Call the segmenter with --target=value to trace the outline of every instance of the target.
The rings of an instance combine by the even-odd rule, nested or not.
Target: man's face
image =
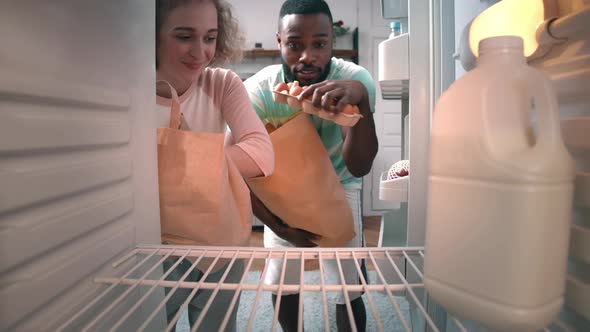
[[[311,14],[307,15],[295,14],[291,14],[283,17],[280,23],[277,39],[281,53],[283,65],[287,81],[291,81],[298,80],[301,86],[306,86],[323,81],[328,75],[330,67],[330,62],[332,55],[332,27],[328,16],[324,14]]]

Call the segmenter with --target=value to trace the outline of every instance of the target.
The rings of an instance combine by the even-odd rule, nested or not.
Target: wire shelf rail
[[[93,281],[105,287],[78,311],[63,321],[56,331],[94,331],[98,330],[121,331],[129,329],[128,321],[140,312],[150,296],[155,296],[165,288],[167,292],[142,318],[133,328],[139,331],[153,330],[158,313],[164,312],[167,301],[178,289],[189,289],[191,293],[171,322],[165,325],[164,331],[172,331],[182,313],[199,290],[208,290],[212,292],[191,330],[196,331],[202,324],[216,296],[221,292],[233,292],[232,301],[218,330],[224,330],[231,318],[231,312],[238,304],[239,295],[244,292],[255,292],[248,321],[239,322],[245,331],[257,331],[262,329],[256,326],[256,312],[264,292],[277,294],[270,331],[278,330],[278,309],[281,304],[281,294],[288,292],[297,292],[303,295],[299,297],[298,327],[301,332],[304,326],[303,304],[304,296],[313,293],[320,294],[323,321],[320,326],[326,331],[335,330],[330,324],[328,305],[330,294],[341,292],[346,300],[346,308],[352,331],[357,331],[353,313],[348,294],[352,292],[362,292],[367,302],[367,313],[372,316],[377,331],[414,331],[419,330],[444,331],[429,314],[426,303],[427,296],[422,279],[423,273],[424,247],[376,248],[293,248],[211,247],[156,245],[140,245],[112,264],[118,276],[98,276]],[[216,264],[223,261],[231,266],[241,259],[246,266],[239,282],[225,282],[230,268],[226,269],[219,282],[205,282]],[[280,282],[275,285],[263,283],[267,270],[264,261],[277,258],[283,260]],[[360,277],[360,283],[356,285],[346,285],[341,264],[345,260],[353,260]],[[300,260],[299,284],[284,284],[286,262],[290,260]],[[322,264],[326,260],[335,260],[339,269],[340,284],[328,284]],[[178,282],[165,279],[185,258],[193,264]],[[415,318],[409,319],[402,311],[399,299],[404,297],[420,316],[421,325],[417,326]],[[319,281],[311,283],[304,278],[307,263],[316,261],[319,271]],[[247,281],[247,276],[257,262],[263,264],[261,275],[255,282]],[[468,328],[458,319],[449,315],[447,319],[456,331],[466,332]],[[187,281],[186,277],[198,266],[204,274],[198,282]],[[385,311],[376,307],[376,295],[386,298],[391,307]],[[569,331],[566,325],[556,321],[544,331]],[[384,315],[394,315],[398,326],[393,327],[385,325]],[[142,287],[141,296],[125,307],[129,296]],[[361,260],[365,261],[372,273],[372,280],[368,280],[362,268]],[[162,270],[163,263],[168,260],[175,261],[170,268]],[[203,269],[201,264],[208,262]]]

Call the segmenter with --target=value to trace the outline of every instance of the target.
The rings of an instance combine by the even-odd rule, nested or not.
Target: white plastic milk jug
[[[559,311],[563,303],[572,198],[574,165],[562,141],[556,95],[548,78],[541,72],[528,66],[523,53],[523,43],[520,37],[505,36],[486,39],[480,42],[477,67],[458,80],[440,98],[433,114],[424,282],[431,296],[448,310],[459,317],[478,321],[494,330],[507,331],[529,331],[538,330],[550,323]]]

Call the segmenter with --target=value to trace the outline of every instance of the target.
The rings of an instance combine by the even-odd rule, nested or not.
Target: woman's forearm
[[[227,148],[227,153],[234,163],[244,178],[251,178],[265,175],[262,170],[246,152],[236,145],[232,145]]]

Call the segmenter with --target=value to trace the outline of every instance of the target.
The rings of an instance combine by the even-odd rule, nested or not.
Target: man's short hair
[[[332,25],[333,20],[332,15],[330,9],[328,5],[325,1],[321,0],[286,0],[283,4],[280,10],[279,17],[279,30],[282,18],[287,15],[294,14],[323,14],[327,15]]]

